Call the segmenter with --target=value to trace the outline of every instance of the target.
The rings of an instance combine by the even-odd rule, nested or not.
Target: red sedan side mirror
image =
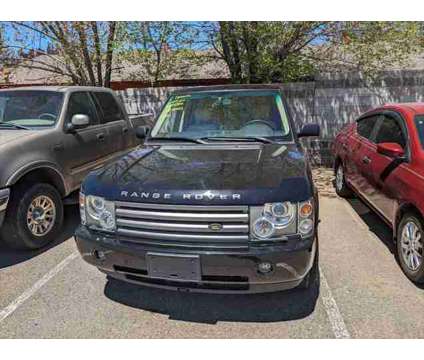
[[[378,144],[377,145],[377,152],[390,157],[395,158],[401,157],[404,155],[404,151],[402,147],[399,144],[395,143],[380,143]]]

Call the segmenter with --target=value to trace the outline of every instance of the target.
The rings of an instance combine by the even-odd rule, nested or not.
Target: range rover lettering
[[[306,153],[299,140],[301,136],[319,136],[319,126],[311,124],[304,126],[300,132],[296,133],[282,93],[278,86],[232,86],[202,87],[177,91],[169,97],[150,132],[147,127],[138,127],[137,133],[143,144],[116,162],[89,174],[82,186],[80,195],[81,225],[77,230],[75,238],[82,258],[113,278],[143,285],[197,291],[234,292],[263,292],[310,286],[315,283],[318,275],[318,199]]]

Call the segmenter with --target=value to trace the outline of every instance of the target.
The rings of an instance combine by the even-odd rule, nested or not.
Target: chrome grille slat
[[[118,218],[117,221],[117,225],[120,226],[141,229],[168,231],[196,232],[216,233],[209,228],[208,224],[198,223],[173,223],[154,221],[144,221],[132,220],[124,218]],[[220,232],[224,233],[233,232],[248,233],[249,228],[247,224],[243,225],[235,224],[223,224]]]
[[[123,240],[147,245],[167,247],[176,247],[188,249],[247,249],[249,238],[249,212],[247,206],[210,206],[157,204],[122,202],[116,202],[117,231]],[[214,230],[210,229],[209,224],[220,224],[222,229]]]
[[[248,214],[230,213],[204,213],[200,212],[196,213],[174,212],[164,211],[153,211],[133,210],[121,208],[116,209],[116,215],[119,217],[138,218],[143,219],[159,220],[172,221],[196,221],[203,222],[207,221],[212,222],[244,222],[248,220]]]

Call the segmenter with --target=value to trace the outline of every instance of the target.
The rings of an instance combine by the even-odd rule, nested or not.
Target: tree
[[[7,58],[9,54],[8,54],[6,42],[4,36],[4,29],[1,23],[0,24],[0,70],[4,60],[5,62]]]
[[[122,30],[119,23],[113,21],[107,22],[82,22],[40,21],[38,22],[12,22],[11,26],[15,29],[15,43],[20,45],[9,46],[13,48],[20,48],[17,56],[30,53],[31,61],[20,61],[18,66],[42,70],[52,74],[61,75],[70,79],[73,84],[110,87],[115,55],[122,41]],[[33,35],[39,35],[39,44],[42,40],[47,43],[47,49],[43,50],[36,46]],[[34,57],[42,53],[43,57]]]
[[[217,52],[228,65],[233,82],[240,83],[248,83],[290,81],[296,80],[310,74],[312,65],[306,58],[301,56],[302,51],[308,46],[312,45],[314,41],[321,38],[327,40],[329,24],[317,22],[230,22],[218,22],[210,35],[211,43]]]
[[[232,81],[236,83],[278,82],[295,81],[312,76],[318,71],[357,70],[369,75],[395,64],[401,64],[409,59],[410,55],[419,50],[417,39],[418,29],[417,23],[409,22],[250,22],[237,22],[230,21],[216,23],[209,27],[209,37],[212,45],[220,56],[227,64],[231,74]]]
[[[371,78],[376,76],[380,72],[395,67],[402,67],[410,61],[412,56],[422,50],[420,28],[420,23],[414,22],[344,22],[338,24],[336,36],[333,42],[326,44],[316,51],[314,57],[319,59],[319,64],[324,70],[331,71],[358,71]]]
[[[126,48],[129,50],[121,54],[122,59],[132,64],[141,65],[133,76],[150,81],[152,85],[155,85],[171,76],[179,75],[191,72],[189,67],[207,61],[199,53],[194,50],[194,45],[198,43],[197,39],[199,35],[198,29],[190,23],[186,22],[178,22],[151,21],[147,22],[132,22],[127,25]]]

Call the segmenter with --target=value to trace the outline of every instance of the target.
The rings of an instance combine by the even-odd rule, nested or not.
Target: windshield
[[[247,138],[251,137],[274,138],[286,141],[292,140],[289,122],[280,94],[274,91],[224,91],[222,92],[202,92],[185,95],[175,95],[170,98],[164,107],[151,133],[152,138],[179,138],[199,139],[204,138]]]
[[[6,91],[0,93],[0,124],[14,125],[33,128],[42,127],[49,127],[55,125],[60,113],[63,97],[63,93],[48,91]]]

